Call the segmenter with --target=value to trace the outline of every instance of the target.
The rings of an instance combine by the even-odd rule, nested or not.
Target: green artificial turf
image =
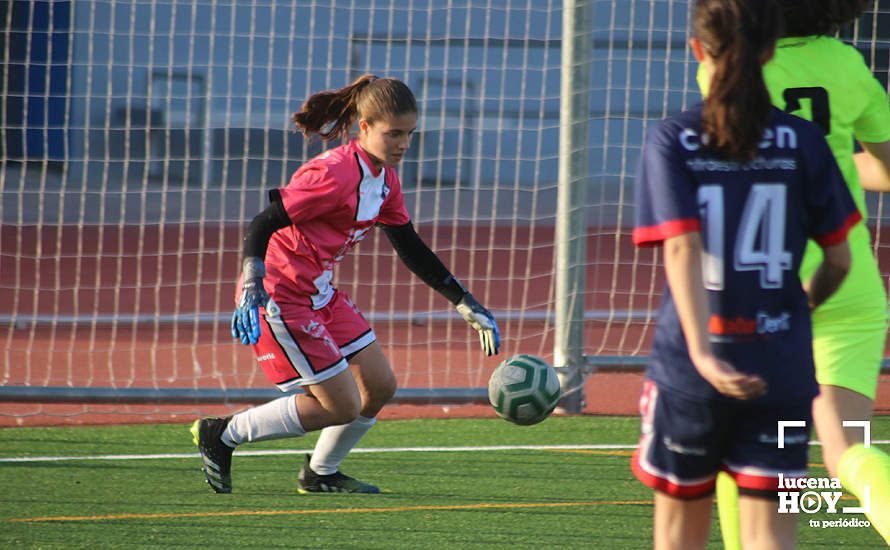
[[[0,547],[7,548],[437,548],[592,548],[631,549],[652,547],[652,492],[635,480],[629,469],[629,454],[638,436],[638,419],[622,417],[553,417],[536,426],[518,427],[496,419],[431,419],[381,422],[361,443],[343,465],[344,472],[384,488],[381,495],[299,495],[294,489],[303,451],[311,450],[315,437],[244,445],[236,451],[233,464],[233,494],[215,495],[203,481],[200,462],[185,425],[146,425],[98,427],[0,429],[0,457],[62,457],[66,459],[0,463]],[[824,514],[800,515],[799,544],[801,548],[880,548],[881,540],[871,528],[810,528],[809,520],[837,519]],[[611,445],[624,448],[568,449],[518,449],[514,446]],[[890,419],[875,420],[871,436],[877,440],[890,438]],[[290,450],[294,453],[251,456],[244,452]],[[715,519],[710,547],[721,548]],[[95,458],[109,455],[139,455],[129,459]],[[819,448],[814,446],[810,461],[819,462]],[[427,450],[435,447],[464,448],[460,450]],[[812,475],[826,475],[816,466]]]

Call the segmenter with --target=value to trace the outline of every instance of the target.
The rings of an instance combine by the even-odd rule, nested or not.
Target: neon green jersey
[[[864,194],[853,159],[854,139],[867,142],[882,142],[890,140],[890,108],[886,91],[874,77],[861,55],[856,49],[834,38],[822,36],[784,38],[778,41],[775,55],[764,67],[764,78],[775,106],[812,121],[826,131],[826,137],[864,220],[867,216]],[[886,311],[886,296],[871,249],[869,232],[864,222],[853,228],[848,236],[853,256],[853,268],[840,289],[821,309],[830,310],[840,306],[873,307]],[[808,280],[822,260],[821,249],[810,241],[801,269],[802,280]],[[706,95],[707,84],[700,66],[698,77],[700,87]]]
[[[823,36],[783,38],[778,42],[775,56],[764,68],[764,76],[774,105],[780,108],[814,122],[826,132],[826,138],[864,218],[866,214],[864,196],[853,160],[854,138],[865,142],[881,142],[890,140],[890,110],[887,93],[875,78],[856,49],[834,38]]]

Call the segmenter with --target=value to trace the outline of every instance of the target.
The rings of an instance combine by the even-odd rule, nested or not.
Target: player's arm
[[[854,155],[854,159],[862,186],[865,190],[879,192],[890,192],[890,141],[874,143],[860,141],[864,151]]]
[[[436,255],[423,241],[410,222],[402,225],[382,225],[383,230],[400,258],[407,268],[415,274],[429,286],[441,294],[451,302],[466,321],[479,332],[482,346],[487,356],[499,353],[500,340],[498,326],[492,314],[474,298],[450,272]]]
[[[739,372],[729,364],[717,358],[712,352],[707,328],[709,317],[708,297],[704,285],[701,270],[702,245],[700,232],[687,232],[664,239],[664,255],[665,271],[681,324],[690,357],[700,375],[722,394],[739,399],[748,399],[760,396],[766,391],[766,384],[760,377]]]
[[[803,287],[807,291],[810,308],[815,309],[831,296],[837,290],[849,271],[852,261],[847,239],[848,231],[863,219],[826,141],[820,136],[804,148],[806,164],[811,165],[806,173],[810,174],[810,190],[805,196],[805,206],[812,224],[808,235],[823,249],[823,259],[813,276]]]
[[[838,244],[823,247],[824,259],[804,289],[807,291],[810,308],[815,309],[830,297],[840,286],[850,269],[852,261],[851,253],[847,241],[845,240]]]
[[[282,203],[273,192],[271,205],[253,218],[243,239],[242,254],[242,288],[240,297],[231,321],[231,331],[233,338],[240,340],[242,344],[255,344],[259,339],[261,332],[258,307],[262,305],[271,314],[276,314],[277,307],[264,288],[262,279],[266,276],[264,260],[270,238],[277,230],[288,226],[292,223]]]

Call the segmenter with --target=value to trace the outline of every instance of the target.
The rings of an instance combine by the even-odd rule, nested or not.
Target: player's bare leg
[[[348,369],[317,384],[304,387],[305,394],[297,396],[297,408],[303,425],[307,432],[321,429],[330,426],[349,423],[356,419],[361,409],[361,399],[358,387]]]
[[[654,550],[691,550],[705,548],[709,535],[711,519],[712,495],[696,499],[681,499],[669,496],[660,492],[655,492],[654,526]]]
[[[823,462],[831,477],[838,477],[838,465],[843,454],[852,445],[863,442],[864,430],[860,427],[843,427],[842,422],[846,420],[852,420],[867,421],[871,420],[873,412],[873,401],[864,395],[849,389],[837,386],[827,385],[820,385],[820,395],[814,400],[813,413],[816,430],[822,446]]]
[[[818,435],[822,444],[823,460],[830,476],[839,478],[845,488],[856,496],[863,505],[868,504],[867,516],[878,533],[890,544],[890,517],[885,512],[890,506],[890,456],[874,447],[863,447],[865,431],[861,426],[843,427],[843,420],[871,421],[874,402],[866,396],[847,388],[830,385],[821,385],[820,395],[814,402],[814,419]]]
[[[742,546],[745,550],[791,550],[795,548],[797,518],[797,514],[777,514],[777,504],[775,499],[742,495],[739,499],[739,511],[741,528]]]
[[[360,395],[361,407],[360,415],[349,423],[327,427],[322,431],[310,461],[303,468],[300,475],[301,489],[314,493],[313,485],[318,486],[323,482],[328,486],[336,485],[330,480],[324,482],[323,478],[334,476],[346,477],[339,473],[340,465],[351,450],[376,422],[375,416],[392,397],[396,389],[396,380],[389,363],[378,343],[374,342],[354,356],[350,362],[350,368]],[[376,487],[352,480],[355,484],[341,481],[336,484],[345,486],[351,492],[378,492]]]
[[[379,344],[376,341],[359,352],[350,362],[350,368],[357,384],[361,397],[362,409],[360,415],[367,418],[373,418],[378,414],[385,404],[391,400],[397,390],[397,381],[389,361],[384,354]]]

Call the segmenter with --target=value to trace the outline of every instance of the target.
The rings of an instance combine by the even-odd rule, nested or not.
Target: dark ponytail
[[[763,78],[762,65],[773,49],[781,31],[781,16],[775,0],[697,0],[694,23],[695,34],[715,64],[708,96],[704,103],[702,130],[707,136],[707,146],[729,158],[737,160],[751,160],[755,155],[771,110],[771,100]]]
[[[314,133],[319,135],[325,141],[329,141],[339,137],[346,137],[356,117],[357,97],[364,88],[373,81],[376,77],[370,74],[365,74],[343,88],[315,93],[306,100],[299,111],[292,114],[291,119],[295,126],[307,137]]]
[[[858,18],[869,5],[872,0],[780,0],[780,5],[785,23],[785,29],[784,36],[832,35],[836,33],[840,27]]]
[[[402,82],[393,78],[378,78],[371,74],[364,74],[343,88],[315,93],[309,97],[298,112],[292,114],[291,119],[297,129],[307,137],[316,133],[326,142],[340,137],[348,138],[353,124],[359,117],[371,122],[387,116],[396,116],[408,113],[417,113],[416,101],[410,89]]]

